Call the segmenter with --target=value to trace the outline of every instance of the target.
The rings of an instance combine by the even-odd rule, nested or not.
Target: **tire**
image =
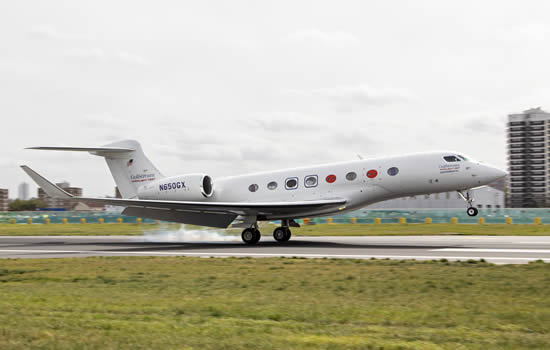
[[[274,239],[279,242],[285,242],[289,240],[291,236],[291,234],[290,229],[285,227],[279,227],[274,230],[273,235]]]
[[[273,237],[276,241],[281,242],[287,241],[286,240],[286,238],[287,234],[285,228],[281,227],[277,227],[273,232]]]
[[[244,243],[247,244],[254,244],[258,242],[259,240],[259,231],[256,230],[251,228],[246,228],[246,229],[242,231],[241,237]]]
[[[478,214],[478,209],[474,207],[469,207],[467,210],[467,212],[468,216],[472,216],[471,217],[479,215]]]
[[[261,237],[261,234],[259,230],[255,229],[254,232],[254,240],[252,244],[255,244],[259,242]]]
[[[291,230],[288,228],[286,228],[286,234],[285,241],[288,241],[291,237]]]

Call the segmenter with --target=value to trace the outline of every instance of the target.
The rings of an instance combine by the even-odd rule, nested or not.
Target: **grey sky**
[[[3,126],[0,141],[0,187],[10,188],[10,197],[15,197],[18,183],[28,180],[17,165],[26,163],[54,181],[66,180],[85,189],[85,195],[112,195],[114,183],[102,159],[85,154],[23,151],[26,146],[51,145],[96,146],[124,138],[138,139],[153,162],[165,175],[203,171],[215,176],[350,159],[359,153],[367,157],[441,149],[455,149],[500,167],[506,167],[504,123],[507,114],[539,106],[550,110],[550,28],[547,17],[550,5],[541,1],[274,1],[270,2],[248,1],[96,1],[91,2],[71,1],[5,1],[0,3],[0,114]]]

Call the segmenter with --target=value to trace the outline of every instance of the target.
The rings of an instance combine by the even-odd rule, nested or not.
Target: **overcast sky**
[[[0,188],[9,188],[12,199],[21,181],[31,182],[18,166],[25,163],[55,182],[65,180],[84,189],[84,195],[113,195],[114,183],[103,160],[85,153],[40,152],[21,149],[30,146],[100,146],[117,139],[139,139],[147,155],[165,175],[196,172],[219,176],[302,165],[354,159],[357,154],[369,157],[444,149],[457,150],[497,166],[506,167],[505,140],[505,115],[538,106],[550,110],[550,3],[541,1],[254,1],[93,1],[0,1]],[[37,194],[33,183],[30,194]]]

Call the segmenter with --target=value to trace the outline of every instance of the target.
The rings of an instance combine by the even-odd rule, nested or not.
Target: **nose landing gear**
[[[468,206],[467,211],[467,215],[472,217],[478,215],[478,209],[474,207],[472,203],[473,203],[474,200],[469,191],[468,192],[467,190],[465,195],[462,191],[458,190],[457,192],[461,197],[463,199],[467,202]]]

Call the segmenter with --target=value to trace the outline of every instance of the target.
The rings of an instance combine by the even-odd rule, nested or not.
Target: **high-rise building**
[[[45,202],[48,208],[64,208],[67,210],[71,210],[76,203],[70,200],[50,197],[40,188],[38,188],[38,198],[44,202]],[[65,191],[75,196],[82,196],[83,192],[82,188],[74,187],[70,187],[70,185],[68,182],[66,182],[55,184]]]
[[[550,113],[545,112],[540,107],[527,110],[522,113],[508,115],[507,141],[508,145],[508,165],[509,177],[507,203],[507,207],[545,207],[550,205],[550,173],[549,169],[550,155]]]
[[[22,182],[18,187],[18,199],[23,200],[28,200],[29,198],[29,184],[25,182]]]
[[[9,192],[8,189],[0,189],[0,212],[4,211],[8,211],[8,207],[9,201],[8,196]]]

